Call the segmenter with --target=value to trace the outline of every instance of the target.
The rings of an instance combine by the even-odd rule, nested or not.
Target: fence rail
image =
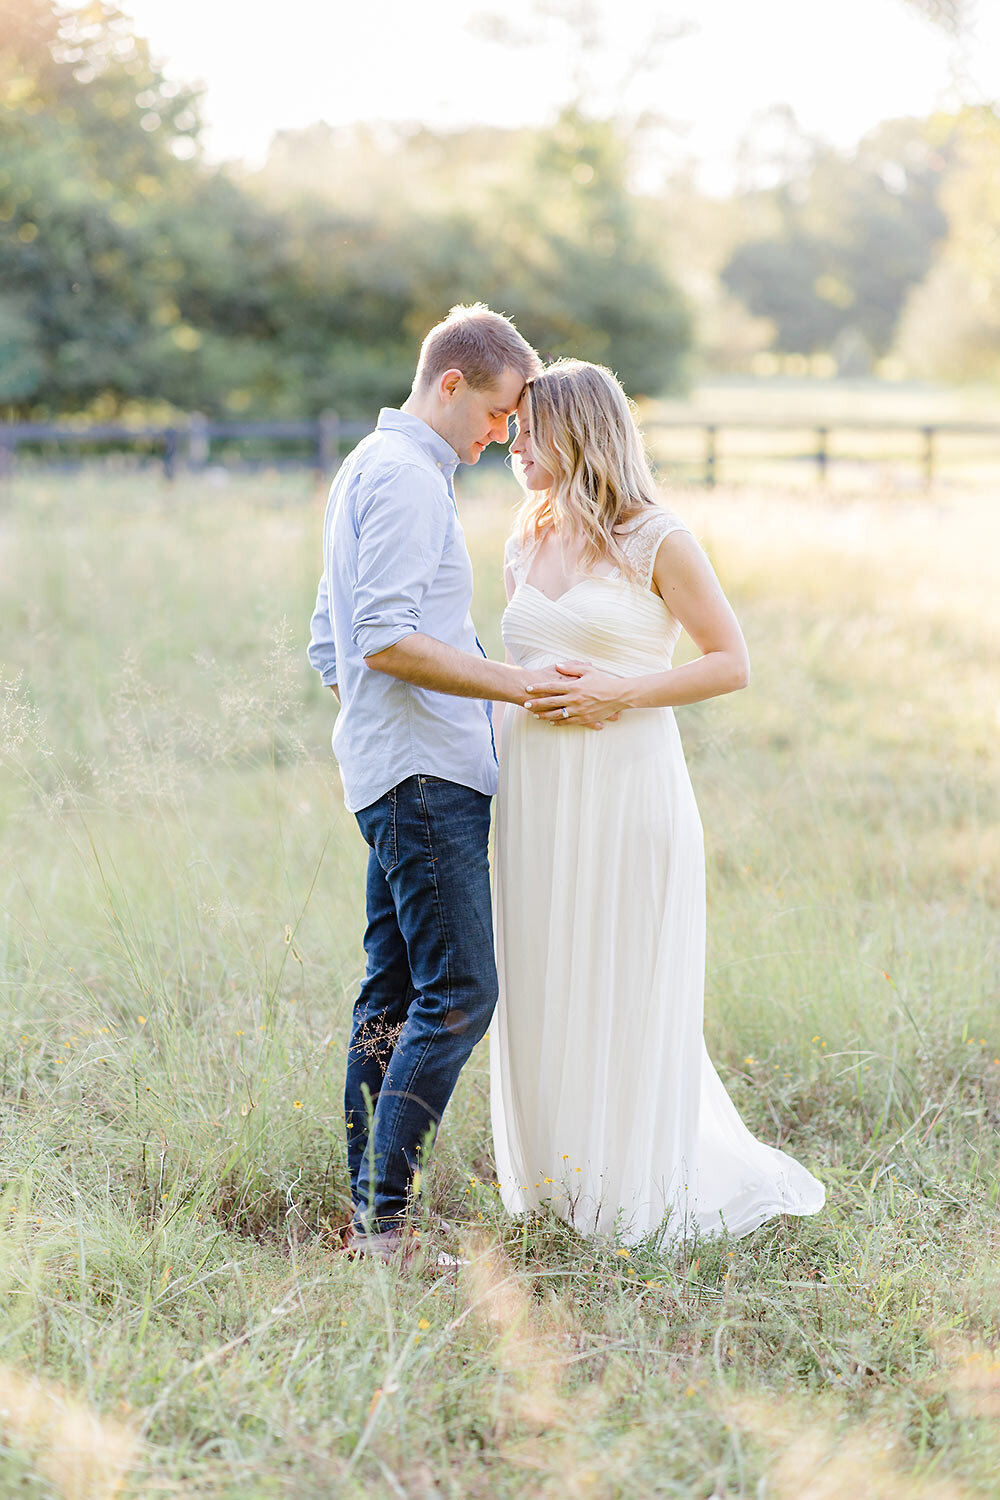
[[[277,444],[295,444],[300,451],[291,460],[327,472],[336,467],[342,442],[356,440],[372,430],[373,423],[342,420],[336,412],[326,412],[316,419],[293,421],[215,422],[193,413],[184,424],[139,427],[101,423],[88,426],[27,423],[0,425],[0,474],[11,474],[22,451],[30,451],[41,457],[53,449],[63,456],[89,450],[148,452],[159,460],[166,478],[173,479],[180,468],[196,472],[212,462],[212,443],[243,446],[266,444],[273,450]]]
[[[194,413],[183,424],[136,427],[105,423],[88,426],[27,423],[0,425],[0,475],[10,475],[21,453],[31,453],[44,462],[53,449],[61,458],[90,451],[129,451],[157,458],[167,479],[173,479],[180,469],[197,472],[213,462],[264,463],[275,459],[246,459],[246,449],[266,446],[270,454],[282,445],[296,449],[281,461],[307,465],[327,474],[337,467],[343,443],[355,441],[372,430],[373,423],[341,419],[336,412],[326,412],[314,420],[295,421],[216,422]],[[643,425],[659,450],[666,447],[660,435],[701,434],[701,451],[695,463],[705,486],[717,484],[724,456],[721,439],[724,433],[810,433],[814,445],[804,452],[732,454],[734,461],[809,462],[821,483],[828,479],[831,463],[842,457],[860,463],[881,461],[878,456],[836,454],[832,439],[836,434],[907,435],[918,439],[919,448],[907,461],[917,464],[925,484],[932,484],[937,471],[941,439],[966,437],[994,439],[1000,464],[1000,422],[917,422],[851,419],[818,422],[785,418],[702,418],[678,417],[652,419]],[[663,453],[668,462],[675,461],[673,454]]]
[[[737,461],[805,461],[814,466],[817,478],[822,484],[828,477],[831,464],[838,456],[860,463],[880,461],[878,456],[836,454],[832,444],[834,434],[857,434],[917,437],[920,448],[911,461],[917,462],[925,484],[930,485],[935,477],[942,438],[972,437],[994,439],[996,446],[996,459],[1000,464],[1000,424],[974,421],[924,423],[884,419],[833,419],[819,423],[795,418],[693,419],[688,417],[656,418],[643,424],[650,437],[656,433],[698,432],[702,433],[701,479],[709,488],[718,481],[722,459],[721,433],[810,433],[815,445],[807,452],[774,454],[757,452],[733,455]]]

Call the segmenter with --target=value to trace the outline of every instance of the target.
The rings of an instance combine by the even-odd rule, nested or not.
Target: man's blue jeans
[[[488,861],[490,798],[476,791],[429,775],[411,776],[355,816],[370,850],[367,879],[366,974],[354,1010],[345,1088],[348,1154],[356,1227],[371,1232],[393,1228],[406,1213],[413,1175],[434,1135],[463,1065],[488,1028],[497,998]]]

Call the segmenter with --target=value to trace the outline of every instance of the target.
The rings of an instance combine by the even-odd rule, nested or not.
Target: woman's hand
[[[602,728],[604,723],[614,722],[628,705],[623,695],[626,688],[626,680],[601,671],[584,662],[569,662],[555,665],[555,671],[566,680],[565,687],[554,693],[549,684],[531,684],[524,706],[538,718],[558,724],[571,723],[577,727]]]

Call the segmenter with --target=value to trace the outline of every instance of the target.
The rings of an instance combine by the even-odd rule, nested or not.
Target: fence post
[[[705,427],[706,446],[705,451],[705,469],[704,482],[707,488],[714,487],[716,480],[717,454],[716,443],[717,427],[710,424]]]
[[[0,480],[10,478],[14,472],[17,448],[17,438],[13,432],[6,431],[0,426]]]
[[[828,450],[827,446],[828,428],[820,426],[816,430],[817,442],[816,457],[818,480],[822,485],[826,480],[828,471]]]
[[[317,424],[317,467],[324,473],[333,474],[339,466],[339,433],[340,421],[337,411],[326,410],[320,414]]]
[[[935,427],[928,425],[923,428],[924,444],[923,462],[924,482],[926,487],[930,488],[933,482],[935,465]]]
[[[203,470],[208,462],[210,449],[208,421],[204,413],[192,412],[189,417],[187,440],[187,460],[189,469]]]
[[[172,481],[175,476],[178,441],[178,434],[175,428],[171,427],[164,430],[163,472],[165,480]]]

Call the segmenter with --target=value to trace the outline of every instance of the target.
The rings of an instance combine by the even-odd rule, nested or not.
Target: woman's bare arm
[[[540,718],[562,718],[562,708],[568,708],[570,719],[612,714],[629,708],[678,706],[697,702],[745,687],[749,680],[749,660],[745,642],[734,613],[703,550],[689,533],[675,530],[660,543],[652,575],[658,592],[702,653],[696,660],[674,669],[625,679],[576,663],[559,664],[556,670],[566,678],[565,689],[558,694],[532,693],[526,706]]]

